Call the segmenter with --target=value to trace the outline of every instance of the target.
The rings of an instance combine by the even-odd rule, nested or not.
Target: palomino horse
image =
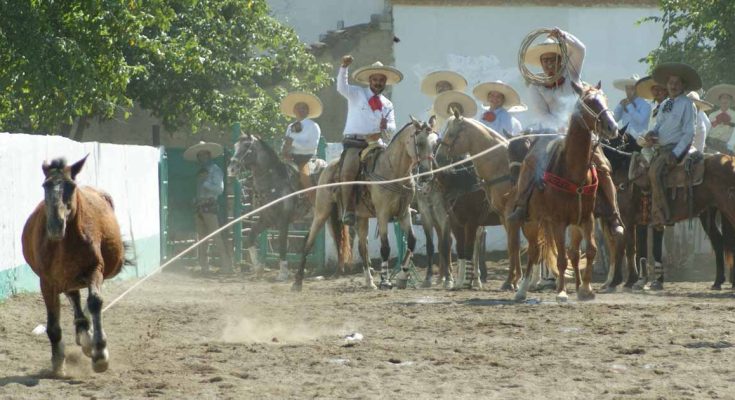
[[[253,205],[258,207],[301,189],[301,184],[296,170],[285,162],[281,161],[273,149],[265,142],[255,135],[247,134],[241,136],[235,146],[235,150],[228,167],[228,175],[235,178],[243,168],[252,171],[253,195]],[[283,281],[288,279],[287,256],[287,242],[290,224],[306,216],[312,207],[306,196],[289,198],[263,211],[247,236],[246,243],[252,262],[257,270],[263,269],[258,261],[255,243],[259,234],[268,227],[273,227],[279,230],[278,245],[280,261],[280,269],[278,280]],[[312,180],[316,180],[326,164],[323,160],[317,160],[314,164]],[[340,268],[344,261],[340,260]]]
[[[408,278],[408,266],[415,244],[415,237],[413,231],[409,206],[414,193],[413,179],[403,183],[369,185],[360,188],[361,197],[356,211],[357,217],[357,230],[359,238],[359,251],[362,261],[367,287],[377,289],[371,274],[367,249],[368,222],[370,217],[377,217],[378,230],[381,241],[381,253],[382,263],[379,271],[381,279],[380,288],[388,288],[392,287],[388,274],[388,262],[390,251],[388,236],[388,224],[391,218],[397,218],[403,231],[407,234],[408,248],[402,262],[402,269],[398,276],[398,287],[404,287]],[[425,168],[431,168],[433,158],[432,151],[436,136],[431,134],[434,126],[411,119],[413,121],[404,126],[392,139],[390,143],[376,158],[372,169],[364,172],[364,179],[377,182],[408,177],[416,164],[423,163]],[[337,225],[341,224],[338,220],[337,200],[334,188],[318,188],[313,221],[303,248],[301,262],[293,287],[294,290],[301,290],[303,281],[306,258],[314,243],[316,235],[329,217]],[[338,178],[339,161],[334,160],[320,176],[319,185],[335,182]],[[338,252],[348,249],[338,245]]]
[[[617,125],[608,107],[600,82],[595,88],[587,85],[583,87],[572,81],[572,86],[579,97],[569,123],[568,134],[563,138],[552,142],[547,146],[538,146],[545,141],[537,141],[532,151],[537,150],[542,158],[547,151],[551,153],[547,165],[535,165],[527,156],[521,168],[533,168],[534,174],[538,171],[536,167],[544,168],[543,180],[546,187],[541,191],[535,186],[528,204],[529,224],[534,224],[540,229],[529,229],[525,230],[529,245],[529,260],[524,278],[516,295],[516,301],[525,299],[533,266],[531,258],[539,252],[540,239],[556,246],[558,276],[557,283],[557,301],[567,301],[564,275],[567,265],[567,252],[565,241],[567,227],[572,227],[569,254],[575,273],[578,300],[590,300],[595,297],[591,285],[593,261],[597,251],[594,236],[594,208],[598,180],[592,163],[593,141],[593,131],[605,138],[613,138],[618,134]],[[582,277],[579,273],[580,245],[583,238],[586,243],[586,266]],[[515,232],[521,228],[520,224],[513,222]]]
[[[103,301],[100,293],[103,280],[116,276],[121,270],[125,262],[124,255],[125,250],[118,223],[115,216],[111,197],[106,193],[90,187],[76,187],[75,178],[85,163],[85,158],[68,167],[64,159],[56,159],[49,164],[43,163],[45,200],[38,205],[26,222],[22,236],[23,253],[27,262],[39,277],[42,295],[47,309],[47,332],[52,348],[52,371],[57,376],[63,376],[65,356],[60,324],[60,294],[64,293],[71,301],[74,311],[77,344],[81,346],[85,355],[91,357],[94,372],[103,372],[108,369],[109,361],[106,335],[103,330],[101,313]],[[87,306],[92,317],[93,330],[90,330],[90,323],[81,306],[80,289],[86,287],[89,291]]]

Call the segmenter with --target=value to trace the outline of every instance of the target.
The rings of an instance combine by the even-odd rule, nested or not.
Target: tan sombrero
[[[701,100],[699,94],[695,91],[690,91],[687,95],[688,98],[693,101],[699,110],[706,112],[713,109],[715,105],[707,101]]]
[[[462,107],[463,110],[462,115],[466,117],[474,117],[477,113],[477,104],[473,98],[462,92],[453,90],[451,91],[445,91],[437,96],[434,102],[434,110],[441,118],[447,118],[451,115],[448,109],[449,105],[453,103],[459,103]]]
[[[299,103],[304,103],[308,106],[309,110],[308,118],[315,118],[321,116],[323,109],[323,105],[319,98],[312,94],[303,92],[292,92],[287,94],[281,102],[280,107],[282,113],[290,117],[297,118],[293,110],[295,105]]]
[[[708,90],[705,96],[705,100],[706,100],[712,103],[719,103],[719,97],[724,94],[730,95],[735,100],[735,85],[729,84],[720,84],[714,86]]]
[[[548,38],[542,42],[532,47],[527,50],[524,59],[524,63],[537,66],[541,66],[540,58],[542,54],[551,53],[555,53],[561,55],[561,48],[558,41],[552,38]]]
[[[223,154],[223,149],[222,145],[216,143],[200,141],[200,142],[188,148],[184,153],[184,158],[189,161],[197,161],[197,154],[202,151],[209,151],[213,159]]]
[[[451,90],[464,91],[468,84],[465,78],[453,71],[436,71],[429,74],[422,80],[420,89],[425,95],[433,97],[437,95],[436,88],[437,83],[444,81],[449,82],[453,86]]]
[[[521,105],[520,97],[517,91],[507,84],[501,81],[496,81],[492,82],[487,82],[479,84],[473,88],[473,96],[487,106],[487,97],[489,92],[494,91],[502,93],[505,97],[505,101],[503,107],[507,109]]]
[[[655,86],[665,86],[658,83],[650,76],[646,76],[637,81],[635,85],[636,93],[637,96],[644,99],[651,100],[654,98],[652,92],[651,94],[651,89]]]
[[[625,91],[626,86],[635,86],[636,84],[640,79],[640,78],[636,73],[629,78],[617,79],[613,81],[613,86],[617,89]]]
[[[686,64],[682,63],[673,62],[671,63],[662,63],[655,67],[651,75],[656,82],[662,85],[666,85],[670,76],[678,76],[684,81],[684,92],[695,91],[702,87],[702,82],[700,76],[694,68]]]
[[[380,62],[376,62],[369,66],[365,66],[356,70],[353,74],[353,79],[358,82],[365,84],[369,84],[369,76],[376,74],[381,74],[387,77],[386,85],[395,85],[403,79],[403,74],[396,68],[389,66],[385,66]]]
[[[528,106],[525,104],[521,103],[521,104],[509,108],[506,110],[510,113],[517,113],[524,112],[528,110]]]

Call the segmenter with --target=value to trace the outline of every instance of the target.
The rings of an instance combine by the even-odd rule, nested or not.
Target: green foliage
[[[651,67],[661,62],[673,61],[689,63],[699,71],[706,88],[721,83],[735,83],[735,1],[729,0],[660,0],[663,16],[646,18],[645,21],[663,24],[664,31],[660,47],[649,54],[646,60]]]
[[[133,102],[160,118],[167,130],[187,129],[194,132],[205,126],[225,132],[232,122],[241,120],[242,130],[271,137],[281,130],[285,121],[278,111],[278,103],[287,89],[313,91],[329,84],[328,65],[318,64],[293,31],[270,16],[265,0],[137,0],[104,0],[64,2],[31,1],[20,6],[11,0],[0,0],[0,122],[5,129],[40,131],[55,131],[77,119],[88,117],[111,118],[122,109],[129,110]]]

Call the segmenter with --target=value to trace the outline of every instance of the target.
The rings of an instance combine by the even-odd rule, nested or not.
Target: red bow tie
[[[492,123],[493,122],[496,120],[496,114],[492,111],[486,111],[483,115],[482,119],[485,121]]]
[[[553,89],[562,85],[565,83],[565,77],[561,77],[560,79],[553,83],[547,85],[543,85],[548,89]]]
[[[380,98],[378,95],[374,95],[369,99],[368,103],[372,111],[378,111],[382,110],[382,103]]]
[[[726,124],[730,122],[731,122],[731,118],[729,114],[727,113],[720,113],[716,118],[714,124],[713,122],[712,126],[715,127],[720,124]]]

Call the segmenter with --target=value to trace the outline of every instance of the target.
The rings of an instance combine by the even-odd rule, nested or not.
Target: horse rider
[[[691,66],[681,63],[665,63],[657,66],[652,73],[653,79],[660,84],[665,84],[668,91],[669,98],[661,104],[654,128],[644,136],[648,144],[655,146],[655,153],[651,161],[649,171],[649,177],[651,181],[653,225],[662,225],[669,224],[671,216],[668,204],[666,200],[663,180],[666,173],[680,162],[688,152],[694,138],[697,113],[695,105],[686,94],[701,88],[701,79],[696,71]]]
[[[433,104],[433,109],[441,120],[446,121],[449,117],[453,115],[453,110],[458,111],[462,116],[470,118],[475,116],[477,112],[477,104],[473,98],[463,92],[454,90],[451,90],[443,92],[436,97]]]
[[[709,89],[706,94],[705,99],[708,101],[719,105],[719,109],[709,115],[712,127],[711,131],[708,138],[709,146],[722,153],[733,153],[735,150],[735,128],[735,111],[731,109],[735,95],[735,85],[727,84],[719,84]]]
[[[396,84],[403,79],[402,73],[395,68],[386,66],[379,62],[359,69],[353,74],[353,79],[360,83],[368,85],[368,87],[353,86],[348,83],[348,69],[353,61],[353,56],[347,55],[342,57],[342,64],[337,77],[337,91],[348,100],[348,112],[344,130],[343,151],[341,156],[340,181],[345,182],[353,181],[357,178],[360,167],[360,152],[368,147],[383,146],[382,136],[391,136],[396,131],[395,114],[392,102],[382,94],[386,86]],[[341,197],[344,210],[342,219],[345,225],[355,225],[355,199],[353,185],[343,185],[341,192]]]
[[[473,88],[473,94],[476,99],[482,102],[484,106],[478,118],[484,125],[507,138],[520,134],[522,127],[520,123],[508,110],[514,108],[518,108],[523,106],[520,100],[520,96],[516,90],[509,85],[501,81],[480,83]]]
[[[573,35],[555,27],[544,42],[528,49],[524,60],[527,64],[540,65],[545,75],[552,77],[556,76],[562,61],[562,53],[559,43],[563,41],[566,46],[568,61],[558,80],[546,85],[534,84],[529,87],[529,105],[543,127],[565,132],[578,97],[572,86],[572,82],[579,83],[586,49],[584,44]],[[617,204],[616,189],[610,175],[611,167],[599,146],[595,146],[592,158],[598,173],[599,185],[604,195],[603,197],[611,211],[607,219],[610,226],[610,232],[616,236],[622,236],[624,231]],[[518,194],[514,211],[507,217],[511,220],[522,221],[527,217],[527,207],[538,172],[525,167],[518,181]],[[526,160],[535,163],[535,157],[530,153]]]
[[[697,113],[695,121],[695,133],[693,141],[689,151],[691,153],[697,151],[703,154],[706,144],[706,139],[711,129],[711,123],[706,113],[714,108],[714,104],[701,99],[699,93],[696,91],[691,91],[686,95],[695,105]]]
[[[649,75],[638,80],[635,85],[636,93],[638,97],[651,101],[652,110],[646,133],[654,128],[661,104],[668,98],[668,91],[665,86],[659,84]],[[645,141],[644,134],[640,134],[636,139],[638,143],[642,148],[641,153],[645,159],[650,162],[654,153],[653,148]]]
[[[189,161],[196,161],[200,166],[196,195],[194,205],[196,210],[195,219],[198,240],[201,240],[212,232],[220,228],[218,213],[218,197],[224,193],[224,175],[219,166],[214,163],[213,159],[223,154],[223,148],[220,144],[204,142],[203,141],[188,148],[184,153],[184,158]],[[222,233],[221,232],[213,237],[215,245],[218,249],[221,265],[220,272],[225,273],[233,273],[233,265],[231,256]],[[207,245],[198,249],[199,264],[203,273],[209,273],[209,266],[207,254]]]
[[[281,153],[283,159],[294,162],[299,172],[299,178],[302,190],[312,186],[309,167],[309,162],[316,154],[321,133],[320,126],[311,119],[321,116],[323,107],[319,98],[312,94],[301,92],[294,92],[288,94],[282,101],[280,107],[283,114],[296,119],[296,121],[288,125]],[[311,191],[306,194],[311,203],[315,204],[316,192]]]
[[[452,71],[443,70],[433,72],[427,75],[421,82],[420,88],[422,93],[434,100],[437,96],[444,92],[452,90],[463,92],[468,86],[466,79],[459,74]],[[443,127],[447,117],[441,117],[440,113],[434,108],[432,101],[432,106],[427,112],[427,120],[432,116],[437,115],[436,127]]]
[[[649,131],[648,127],[651,115],[651,105],[642,98],[637,95],[635,84],[640,79],[636,74],[629,78],[619,79],[613,81],[613,86],[617,89],[624,91],[626,95],[616,107],[613,113],[615,119],[619,126],[627,126],[626,131],[629,134],[635,139]]]

